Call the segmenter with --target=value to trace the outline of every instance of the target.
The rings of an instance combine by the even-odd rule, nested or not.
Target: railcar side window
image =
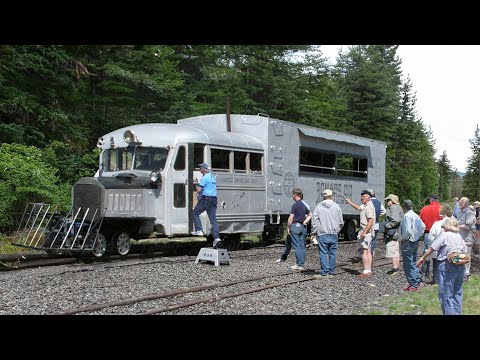
[[[184,208],[186,205],[185,186],[185,184],[181,183],[179,184],[174,184],[174,207],[177,208]]]
[[[337,167],[336,165],[337,176],[348,177],[367,177],[367,159],[363,159],[346,154],[339,154],[337,157]]]
[[[193,154],[194,160],[194,166],[195,170],[199,170],[199,164],[204,163],[202,162],[207,162],[206,159],[204,161],[204,154],[205,144],[194,144],[194,156]]]
[[[300,158],[299,160],[300,172],[308,172],[324,174],[335,174],[335,154],[331,152],[319,151],[319,150],[304,148],[300,148]]]
[[[247,153],[246,152],[234,151],[234,172],[239,173],[245,173],[247,172],[246,163]]]
[[[260,174],[263,173],[262,168],[262,161],[263,155],[258,153],[250,153],[250,170],[253,174],[254,173]]]
[[[174,165],[174,170],[180,171],[181,170],[185,170],[186,162],[186,153],[185,146],[180,146],[178,150],[177,156]]]
[[[211,149],[211,162],[212,162],[211,166],[213,171],[222,172],[229,172],[230,170],[229,160],[230,160],[230,150]]]
[[[319,150],[300,147],[299,156],[299,168],[300,172],[307,173],[327,174],[342,177],[352,177],[367,178],[368,174],[368,162],[366,158],[362,158],[355,155],[347,154],[337,154],[333,152]]]

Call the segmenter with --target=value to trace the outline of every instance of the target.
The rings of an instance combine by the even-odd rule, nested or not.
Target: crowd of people
[[[403,268],[408,284],[403,290],[410,292],[418,291],[425,283],[438,284],[438,296],[443,314],[448,315],[457,315],[462,313],[462,286],[464,281],[468,281],[470,276],[470,261],[458,261],[462,253],[462,259],[468,259],[473,249],[480,244],[480,202],[476,200],[473,207],[467,197],[455,198],[453,209],[447,204],[441,205],[439,196],[433,193],[418,214],[413,210],[413,202],[406,198],[401,205],[398,195],[390,194],[384,199],[386,207],[376,198],[373,188],[361,191],[360,198],[361,204],[357,204],[347,197],[345,201],[359,212],[358,257],[352,260],[362,262],[363,271],[356,276],[361,279],[371,277],[373,260],[379,236],[385,241],[386,257],[392,259],[392,268],[386,273],[393,276],[399,272],[401,255],[403,259]],[[291,266],[292,270],[305,271],[307,227],[311,220],[311,242],[318,247],[320,263],[320,272],[313,277],[320,279],[329,279],[336,275],[336,268],[339,234],[344,224],[342,210],[333,198],[335,193],[330,189],[325,189],[322,194],[323,199],[315,207],[312,214],[310,206],[303,200],[303,191],[296,187],[291,192],[293,203],[287,223],[288,235],[282,255],[276,262],[285,262],[293,246],[295,253],[295,264]],[[212,227],[213,249],[220,249],[224,247],[219,235],[219,230],[216,218],[217,199],[216,176],[212,174],[210,164],[204,163],[198,165],[203,176],[196,184],[198,202],[193,210],[194,230],[191,235],[200,236],[204,235],[199,215],[206,211]],[[423,237],[422,255],[418,260],[419,240]]]
[[[428,204],[423,207],[418,214],[413,210],[413,202],[409,199],[405,199],[400,206],[399,196],[390,193],[384,200],[386,207],[376,198],[373,188],[361,191],[360,198],[361,204],[357,204],[347,197],[346,202],[360,212],[359,230],[357,235],[358,245],[358,256],[351,261],[362,261],[363,269],[356,277],[361,279],[372,276],[372,266],[377,240],[384,239],[386,250],[386,257],[392,259],[392,268],[387,271],[388,276],[398,274],[400,270],[400,254],[403,260],[403,271],[408,283],[403,291],[416,292],[425,284],[438,284],[438,296],[443,314],[448,315],[462,314],[462,286],[464,281],[468,281],[470,276],[470,261],[455,262],[451,254],[469,257],[473,249],[480,244],[480,202],[476,201],[472,207],[468,198],[464,197],[456,200],[453,209],[447,204],[440,204],[440,197],[434,193],[429,197]],[[300,271],[305,270],[307,224],[312,220],[311,233],[312,243],[318,247],[320,262],[320,272],[313,277],[320,279],[331,279],[336,273],[336,265],[339,234],[344,224],[341,207],[333,200],[334,192],[328,188],[323,191],[323,199],[315,207],[313,213],[303,199],[302,189],[295,188],[291,193],[294,201],[288,221],[288,234],[283,254],[276,262],[286,261],[292,246],[295,250],[296,262],[290,269]],[[420,240],[423,236],[423,245],[420,258],[418,258]]]

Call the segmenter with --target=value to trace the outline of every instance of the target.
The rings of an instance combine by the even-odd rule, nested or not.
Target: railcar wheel
[[[95,245],[92,250],[93,255],[96,257],[101,257],[106,253],[107,247],[107,240],[105,235],[101,233],[99,233]],[[93,236],[93,234],[89,236]]]
[[[118,232],[113,235],[112,240],[112,244],[115,251],[120,255],[124,256],[128,254],[130,250],[131,246],[131,239],[129,234],[125,232]]]

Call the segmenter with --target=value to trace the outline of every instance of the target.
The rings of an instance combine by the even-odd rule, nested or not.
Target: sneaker
[[[221,240],[218,240],[213,247],[215,249],[225,249],[225,248]]]
[[[302,271],[306,269],[303,268],[305,267],[299,266],[295,264],[296,265],[291,266],[290,268],[293,270],[298,270]]]
[[[317,246],[318,244],[318,242],[316,238],[312,240],[312,245],[313,245]]]
[[[191,235],[196,236],[204,236],[203,231],[199,230],[201,231],[195,231],[191,232]]]
[[[401,290],[405,291],[409,291],[410,286],[411,287],[410,283],[409,285]]]
[[[363,273],[355,276],[358,278],[364,278],[372,276],[373,273],[371,272],[369,273]]]
[[[330,279],[334,277],[333,275],[329,274],[325,275],[317,274],[313,276],[315,277],[313,278],[318,279]]]
[[[399,271],[399,269],[397,268],[393,268],[388,271],[387,272],[388,275],[394,275],[398,273]]]
[[[276,260],[274,261],[278,263],[286,261],[286,259],[282,258],[280,258]]]
[[[415,292],[419,290],[419,289],[413,286],[409,286],[409,288],[405,291],[411,292]]]

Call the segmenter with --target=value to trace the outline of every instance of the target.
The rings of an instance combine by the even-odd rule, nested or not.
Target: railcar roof
[[[105,149],[109,147],[110,138],[113,137],[116,146],[127,146],[123,138],[125,131],[129,130],[133,131],[141,145],[146,147],[173,146],[179,143],[193,142],[198,143],[204,143],[214,145],[263,150],[263,145],[259,140],[251,136],[243,134],[206,129],[179,124],[151,123],[128,126],[103,135],[104,143],[103,148]]]

